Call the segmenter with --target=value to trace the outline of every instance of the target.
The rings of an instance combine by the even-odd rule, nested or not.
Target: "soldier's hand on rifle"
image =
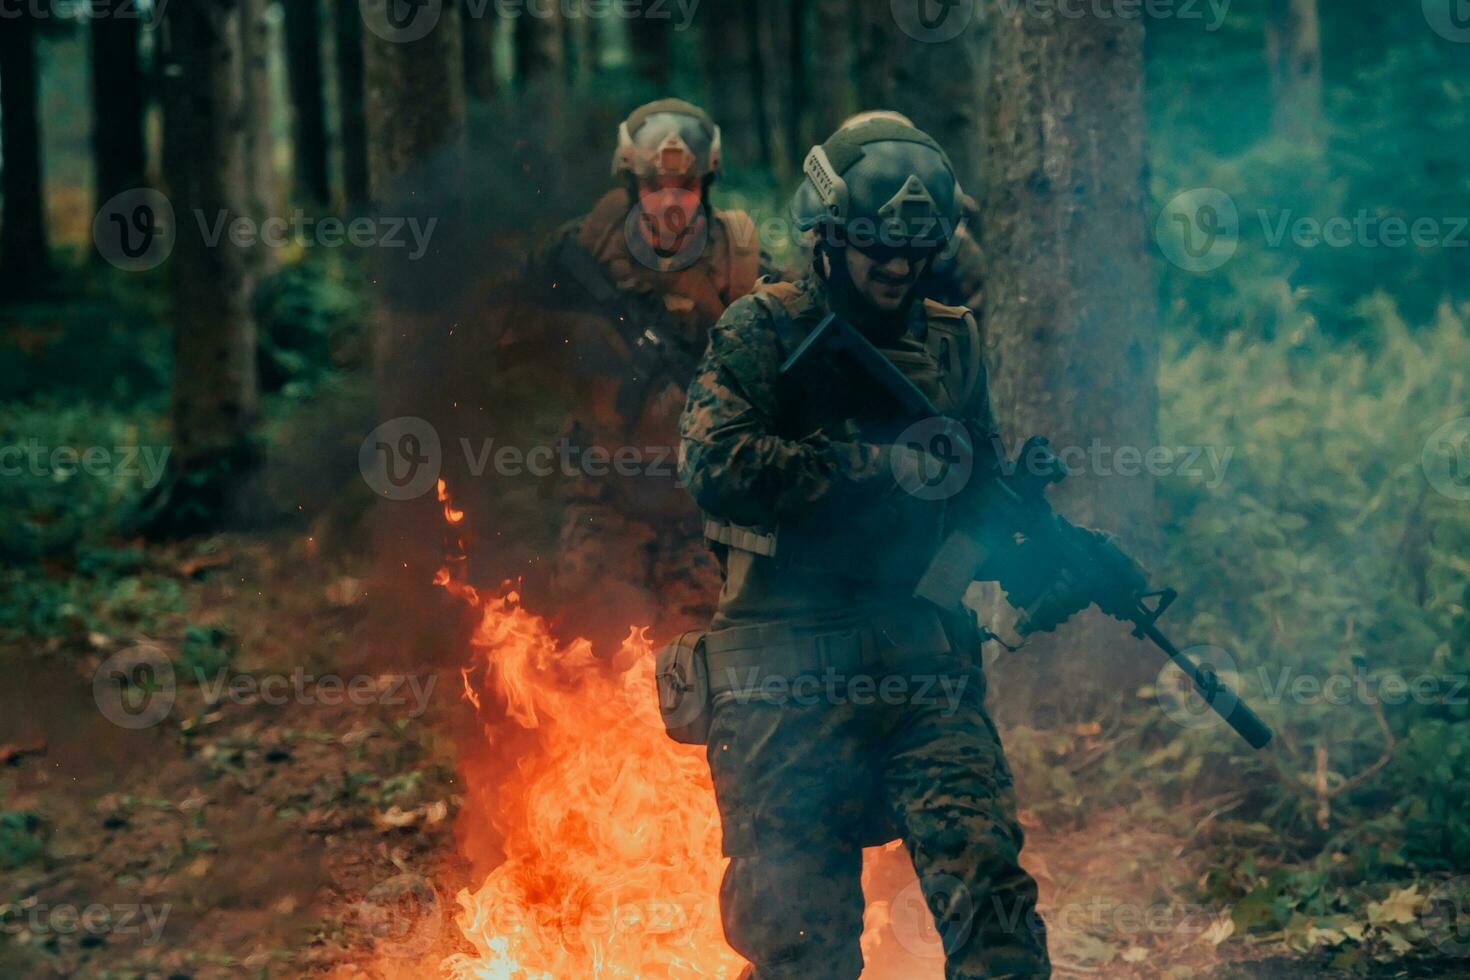
[[[1023,614],[1017,630],[1023,635],[1052,631],[1094,601],[1088,583],[1077,578],[1066,569],[1050,565],[1034,546],[1023,543],[1016,547],[1014,561],[1006,562],[999,575],[999,584],[1006,593],[1008,601]]]

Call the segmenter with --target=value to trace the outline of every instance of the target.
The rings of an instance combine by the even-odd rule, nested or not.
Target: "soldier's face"
[[[701,232],[703,217],[699,180],[695,179],[681,180],[663,178],[641,182],[639,186],[639,230],[646,243],[658,253],[671,254],[679,250],[691,237]]]
[[[887,313],[896,312],[904,306],[922,273],[925,262],[916,256],[903,253],[874,257],[850,246],[844,251],[852,284],[860,296],[880,311]]]

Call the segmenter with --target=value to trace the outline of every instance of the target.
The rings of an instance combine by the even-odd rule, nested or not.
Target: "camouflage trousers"
[[[718,696],[707,750],[730,860],[720,894],[724,930],[732,948],[751,962],[744,980],[857,980],[864,966],[859,942],[863,931],[862,848],[899,837],[906,843],[923,893],[908,895],[909,905],[926,904],[945,949],[947,979],[1049,977],[1045,929],[1036,913],[1037,886],[1018,861],[1024,835],[1016,820],[1012,779],[995,729],[983,707],[984,675],[965,660],[947,655],[923,664],[888,665],[868,676],[859,698],[856,683],[826,686],[818,698],[798,698],[796,685],[769,687],[753,698],[747,689]]]

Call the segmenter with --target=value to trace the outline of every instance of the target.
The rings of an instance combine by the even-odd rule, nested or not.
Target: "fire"
[[[490,698],[498,721],[485,727],[490,751],[466,773],[470,784],[463,821],[471,822],[470,832],[495,839],[503,858],[478,888],[460,892],[458,925],[475,952],[452,956],[442,964],[447,977],[495,980],[733,977],[743,964],[723,940],[717,906],[718,884],[724,868],[714,796],[702,749],[675,744],[663,734],[654,693],[651,644],[642,628],[632,628],[613,662],[597,659],[585,639],[559,645],[544,620],[526,609],[509,584],[497,595],[484,595],[460,579],[461,563],[450,561],[434,581],[471,606],[478,617],[469,665],[463,671],[466,695],[477,707]],[[450,525],[459,522],[442,485],[439,493]]]

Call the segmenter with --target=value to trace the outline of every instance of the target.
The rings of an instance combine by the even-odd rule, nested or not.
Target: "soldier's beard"
[[[921,265],[907,278],[895,277],[875,270],[869,278],[898,285],[908,284],[908,292],[896,309],[886,310],[873,303],[853,280],[842,245],[822,242],[817,244],[814,271],[827,285],[828,297],[834,311],[876,341],[896,338],[906,328],[909,311],[920,293],[918,287],[927,269],[927,265]]]

